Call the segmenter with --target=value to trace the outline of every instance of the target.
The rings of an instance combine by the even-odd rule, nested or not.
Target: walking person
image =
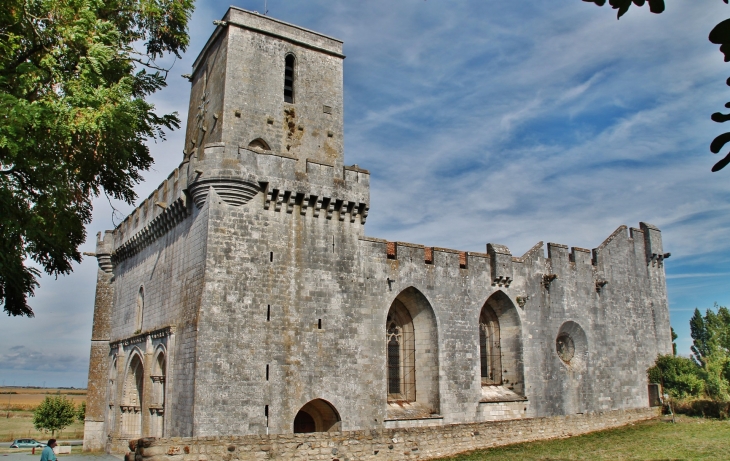
[[[44,447],[42,452],[40,461],[57,461],[57,458],[53,450],[57,444],[56,443],[56,439],[49,439],[47,443],[46,447]]]

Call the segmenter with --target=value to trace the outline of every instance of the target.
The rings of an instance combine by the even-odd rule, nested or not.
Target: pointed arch
[[[151,436],[156,437],[164,437],[164,420],[166,397],[166,388],[167,360],[166,351],[163,345],[159,345],[155,352],[152,368],[152,372],[150,376],[152,388],[151,397],[152,401],[149,408],[151,419]]]
[[[120,406],[121,412],[121,429],[123,436],[133,438],[142,436],[142,410],[144,391],[144,363],[142,353],[136,348],[130,355],[124,378],[122,401]]]
[[[519,394],[524,395],[523,345],[521,319],[517,309],[513,302],[503,291],[499,290],[492,294],[483,305],[479,319],[480,374],[482,386],[502,385]]]
[[[263,138],[259,137],[251,141],[248,145],[249,148],[258,149],[266,151],[270,151],[271,150],[270,146]]]
[[[293,433],[334,432],[341,430],[341,419],[339,414],[335,407],[329,402],[323,399],[314,399],[307,403],[300,409],[295,417],[293,424]]]
[[[389,402],[406,402],[417,404],[427,414],[438,413],[440,405],[439,390],[439,352],[436,316],[430,302],[417,288],[409,287],[399,293],[392,302],[387,315],[385,324],[386,378],[387,398]]]

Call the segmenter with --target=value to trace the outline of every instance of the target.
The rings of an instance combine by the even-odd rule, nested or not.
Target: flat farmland
[[[86,401],[87,393],[84,389],[27,388],[16,387],[0,387],[0,442],[5,442],[24,437],[44,441],[51,437],[50,433],[44,433],[36,431],[32,423],[33,411],[43,400],[47,396],[63,395],[77,407],[82,403]],[[60,434],[56,434],[57,439],[78,439],[83,438],[83,422],[75,421],[72,425],[63,430]]]
[[[28,388],[12,387],[0,387],[0,410],[4,411],[11,410],[33,410],[40,404],[47,395],[62,395],[69,399],[77,406],[86,400],[87,392],[83,389]]]

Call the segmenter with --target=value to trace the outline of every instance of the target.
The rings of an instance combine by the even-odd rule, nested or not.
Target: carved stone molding
[[[238,178],[227,178],[214,177],[210,178],[201,178],[189,184],[188,188],[195,204],[198,209],[202,208],[208,196],[210,187],[213,187],[218,195],[226,204],[234,206],[242,206],[249,202],[259,191],[259,185],[254,181]]]
[[[118,340],[112,341],[109,344],[112,349],[118,345],[127,346],[146,342],[147,338],[156,339],[169,336],[174,333],[174,327],[168,326],[163,328],[151,331],[140,333],[130,337]]]
[[[334,212],[338,212],[338,220],[344,222],[349,214],[349,222],[354,223],[358,218],[362,224],[365,224],[369,211],[369,207],[366,203],[356,202],[329,197],[318,196],[313,194],[299,193],[293,191],[281,190],[274,187],[269,187],[264,202],[264,209],[279,212],[283,210],[290,214],[292,213],[296,204],[300,204],[300,214],[304,216],[309,208],[313,209],[312,217],[319,217],[323,209],[326,213],[326,219],[332,220]]]
[[[136,254],[159,238],[164,235],[185,219],[188,215],[186,200],[182,196],[169,205],[165,207],[163,212],[154,219],[142,229],[131,237],[116,249],[112,255],[111,262],[115,264],[128,258]]]

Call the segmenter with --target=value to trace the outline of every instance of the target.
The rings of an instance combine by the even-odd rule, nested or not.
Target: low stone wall
[[[150,438],[140,439],[135,445],[135,461],[242,461],[268,459],[314,460],[377,460],[428,459],[452,455],[467,451],[529,441],[566,437],[619,426],[657,416],[659,412],[657,408],[633,409],[590,414],[442,426],[328,433],[290,434],[262,436],[226,436],[158,439]]]

